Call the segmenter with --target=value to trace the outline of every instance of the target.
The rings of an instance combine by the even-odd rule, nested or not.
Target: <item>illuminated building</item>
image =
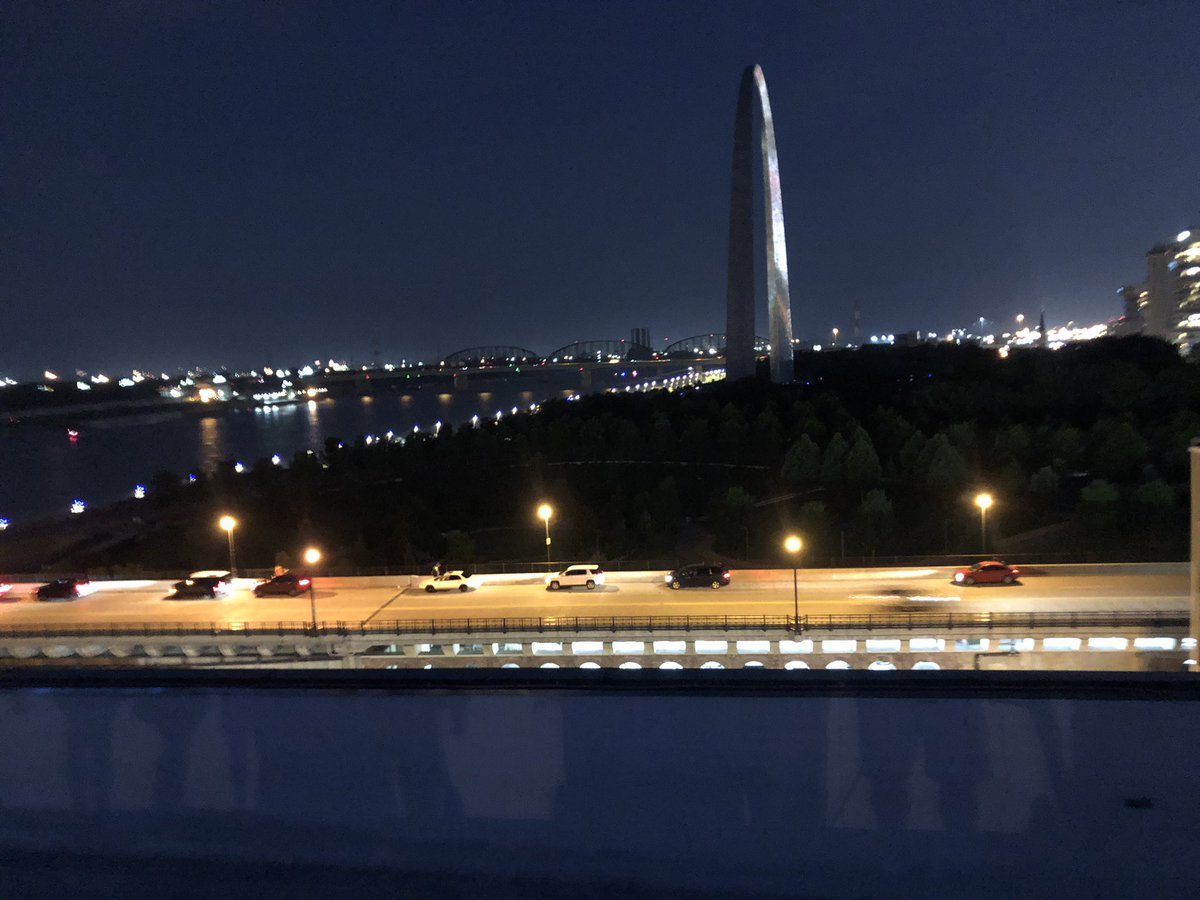
[[[1173,257],[1167,267],[1173,273],[1175,284],[1175,308],[1177,312],[1176,331],[1172,340],[1185,352],[1190,352],[1200,341],[1200,229],[1182,231],[1176,238]]]
[[[1183,352],[1189,352],[1200,340],[1200,229],[1182,230],[1173,241],[1157,244],[1147,254],[1146,305],[1141,309],[1146,319],[1146,332],[1172,342]]]
[[[1145,285],[1139,284],[1133,284],[1122,287],[1118,293],[1122,299],[1122,314],[1115,327],[1116,332],[1122,335],[1143,334],[1147,330],[1146,312],[1149,305],[1149,292]]]

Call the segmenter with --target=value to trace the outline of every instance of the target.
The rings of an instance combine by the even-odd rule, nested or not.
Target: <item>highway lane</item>
[[[718,590],[704,588],[673,591],[666,587],[661,573],[609,573],[609,583],[594,590],[546,591],[540,575],[484,576],[478,590],[431,595],[409,585],[409,579],[317,579],[317,618],[324,622],[369,620],[476,618],[511,616],[788,615],[793,611],[791,570],[734,570],[732,585]],[[900,611],[977,612],[1185,610],[1189,607],[1186,567],[1132,567],[1074,566],[1027,575],[1017,585],[962,587],[949,582],[953,569],[801,570],[799,582],[800,614],[815,615]],[[165,600],[168,582],[100,582],[95,593],[72,602],[36,602],[29,597],[33,585],[17,585],[0,608],[0,626],[30,624],[299,622],[310,619],[309,596],[257,598],[250,592],[251,580],[241,580],[227,597],[217,600]]]

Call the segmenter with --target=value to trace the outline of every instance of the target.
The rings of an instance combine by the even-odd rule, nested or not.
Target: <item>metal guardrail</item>
[[[0,627],[0,639],[116,637],[210,637],[228,639],[259,637],[332,637],[474,635],[595,633],[642,634],[693,632],[785,632],[800,635],[810,632],[858,631],[1051,629],[1060,628],[1188,628],[1190,615],[1182,611],[1116,611],[1112,612],[932,613],[859,614],[793,617],[777,615],[749,616],[598,616],[380,620],[357,622],[312,622],[113,623],[73,624],[61,626],[34,624]]]

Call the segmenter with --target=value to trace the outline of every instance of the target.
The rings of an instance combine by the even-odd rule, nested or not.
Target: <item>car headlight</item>
[[[663,577],[666,583],[670,583],[673,579],[671,575],[669,574]]]
[[[953,579],[957,582],[963,581],[964,577],[962,573],[956,573]]]

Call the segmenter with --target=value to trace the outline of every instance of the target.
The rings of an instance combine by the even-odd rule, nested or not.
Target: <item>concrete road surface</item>
[[[549,593],[538,575],[482,575],[480,588],[467,592],[429,594],[415,587],[418,578],[371,578],[316,579],[317,618],[323,622],[373,620],[475,618],[513,616],[790,615],[793,607],[792,570],[734,570],[731,585],[722,589],[700,588],[669,590],[661,572],[608,573],[608,583],[591,592],[581,588]],[[1188,564],[1050,566],[1028,571],[1016,585],[963,587],[951,584],[952,568],[928,568],[799,570],[799,607],[802,615],[911,611],[1013,612],[1042,611],[1182,610],[1188,609]],[[71,602],[37,602],[30,597],[34,585],[16,584],[0,607],[0,626],[40,624],[304,622],[310,618],[309,596],[254,598],[250,580],[239,580],[229,595],[219,600],[166,600],[169,583],[147,581],[97,582],[95,593]]]

